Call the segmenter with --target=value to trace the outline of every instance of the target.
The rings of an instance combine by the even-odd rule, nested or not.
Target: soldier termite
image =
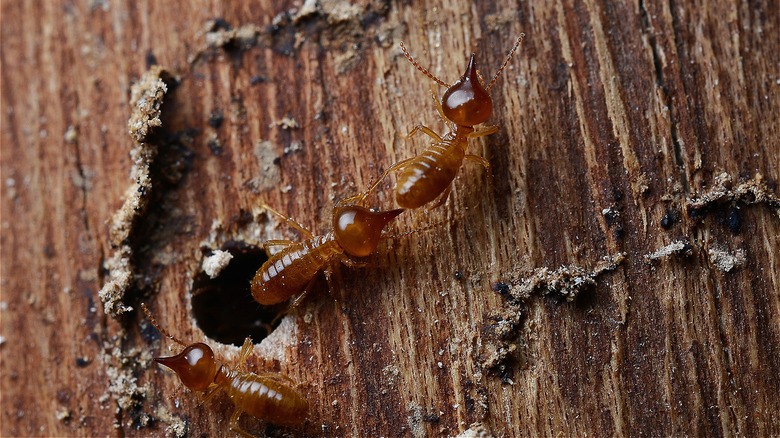
[[[448,84],[435,76],[422,66],[411,56],[402,42],[401,47],[406,58],[420,71],[438,84],[447,88],[441,100],[435,99],[439,114],[448,124],[451,131],[441,136],[425,125],[418,125],[408,134],[408,138],[421,131],[434,139],[433,143],[419,155],[395,164],[386,171],[383,177],[392,171],[401,170],[396,185],[396,201],[401,208],[411,209],[420,207],[438,198],[437,202],[429,208],[436,208],[445,202],[451,190],[451,184],[464,160],[475,162],[490,170],[489,162],[483,157],[466,153],[469,140],[498,132],[498,126],[490,126],[476,131],[475,126],[485,122],[492,115],[493,105],[489,92],[523,40],[525,35],[521,33],[515,44],[489,84],[485,87],[477,70],[475,54],[471,55],[468,65],[462,77],[453,85]]]
[[[185,348],[176,356],[155,358],[154,361],[173,370],[185,386],[191,390],[206,393],[202,402],[206,402],[223,389],[236,406],[230,418],[230,428],[236,432],[248,437],[253,436],[239,427],[238,420],[244,411],[257,418],[277,425],[294,426],[301,424],[307,415],[309,407],[308,401],[295,387],[295,383],[285,376],[275,372],[255,373],[240,370],[252,350],[251,338],[246,338],[235,366],[231,369],[216,360],[213,350],[207,345],[203,343],[186,344],[169,333],[160,326],[145,304],[140,304],[150,322],[164,335]]]
[[[332,231],[320,236],[316,236],[299,224],[266,205],[265,209],[279,217],[302,234],[305,240],[298,242],[283,240],[273,240],[265,243],[266,248],[273,246],[284,246],[281,251],[271,256],[256,273],[251,283],[252,294],[256,301],[265,306],[283,302],[296,295],[293,306],[300,301],[313,283],[317,273],[324,269],[327,275],[329,266],[337,260],[349,266],[361,266],[353,257],[365,257],[375,252],[382,237],[382,232],[386,225],[405,210],[401,209],[386,211],[375,211],[365,207],[365,199],[379,185],[380,179],[365,192],[342,200],[334,206],[332,214]]]

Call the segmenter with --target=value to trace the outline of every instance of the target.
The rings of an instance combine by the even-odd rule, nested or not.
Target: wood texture
[[[326,231],[333,202],[364,188],[388,166],[421,150],[428,140],[404,136],[418,122],[443,130],[429,95],[430,82],[405,61],[397,45],[403,39],[421,63],[449,82],[459,77],[471,49],[478,53],[484,75],[491,75],[521,31],[527,40],[493,90],[499,133],[476,143],[472,149],[492,162],[493,181],[477,166],[465,166],[448,203],[439,210],[407,212],[399,219],[395,233],[444,221],[430,230],[388,242],[366,269],[338,268],[331,298],[325,286],[252,355],[249,368],[279,370],[299,382],[313,409],[302,429],[277,429],[246,418],[241,423],[255,433],[321,436],[455,436],[478,420],[496,436],[621,435],[780,435],[780,217],[776,198],[780,162],[780,9],[772,2],[628,2],[578,1],[512,2],[503,0],[473,4],[460,1],[291,3],[36,1],[2,1],[2,290],[0,363],[1,435],[72,435],[225,434],[232,405],[224,397],[204,405],[148,359],[167,350],[136,311],[116,318],[105,314],[97,293],[110,276],[105,263],[114,253],[108,227],[130,184],[129,88],[155,62],[179,79],[164,96],[162,126],[157,132],[150,206],[133,224],[134,276],[125,304],[149,303],[164,326],[183,339],[204,340],[191,314],[190,290],[201,269],[202,247],[237,239],[251,244],[295,234],[265,218],[259,205],[266,202],[316,231]],[[624,255],[624,260],[568,303],[543,282],[526,297],[524,280],[552,276],[563,265],[580,280],[606,256]],[[518,349],[489,371],[488,357],[502,347]],[[210,19],[212,30],[228,24],[249,33],[206,32]],[[385,208],[393,202],[386,186],[374,201]],[[223,345],[216,353],[230,362],[239,349]],[[493,291],[496,281],[506,284],[507,298]],[[507,332],[496,338],[496,324],[502,320]]]

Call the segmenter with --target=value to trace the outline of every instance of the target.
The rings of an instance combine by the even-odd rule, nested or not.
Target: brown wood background
[[[340,269],[331,300],[324,284],[296,318],[285,320],[274,345],[262,344],[250,360],[251,369],[276,369],[299,381],[312,409],[302,429],[277,429],[246,418],[241,423],[255,433],[338,436],[454,436],[478,420],[495,435],[780,435],[780,217],[777,202],[746,194],[737,203],[712,191],[722,172],[732,178],[734,187],[764,178],[766,191],[776,197],[780,165],[780,13],[776,2],[628,2],[581,1],[501,2],[323,2],[311,10],[295,2],[204,2],[2,1],[2,254],[1,435],[73,435],[224,434],[232,406],[224,398],[202,406],[175,378],[148,361],[165,350],[135,311],[117,318],[105,314],[97,293],[109,276],[104,262],[113,255],[108,226],[131,184],[130,88],[153,63],[163,66],[180,81],[166,93],[149,208],[133,225],[134,281],[125,298],[128,306],[147,300],[165,327],[183,339],[205,339],[191,316],[190,290],[201,264],[201,243],[295,236],[284,227],[267,227],[259,205],[265,201],[315,230],[326,230],[332,202],[366,187],[384,168],[423,149],[428,140],[403,138],[417,122],[442,129],[429,96],[429,81],[404,60],[397,45],[402,38],[422,63],[449,82],[457,79],[471,50],[477,51],[486,76],[493,73],[520,32],[528,34],[524,45],[493,90],[499,132],[472,147],[491,161],[495,178],[490,182],[478,166],[466,165],[445,208],[407,213],[397,222],[396,233],[444,220],[442,227],[389,242],[364,270]],[[593,269],[603,257],[626,253],[623,263],[570,303],[539,294],[512,304],[491,289],[498,280],[515,291],[539,269],[566,266]],[[491,314],[521,310],[500,346],[518,348],[498,376],[483,367],[493,347]],[[217,48],[207,48],[207,21],[218,17],[235,28],[254,30]],[[689,252],[647,262],[645,256],[678,240]],[[719,253],[736,255],[738,266],[726,273]],[[705,208],[689,210],[690,199],[710,193]],[[373,200],[382,207],[391,205],[387,188]],[[238,348],[220,347],[219,356],[231,361]],[[225,116],[221,125],[207,121],[217,111]],[[280,125],[287,116],[300,126]]]

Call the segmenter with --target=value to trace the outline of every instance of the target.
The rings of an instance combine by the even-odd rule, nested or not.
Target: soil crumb
[[[736,268],[745,264],[746,260],[746,251],[743,249],[738,249],[732,253],[728,251],[729,250],[717,244],[710,247],[708,251],[710,259],[710,262],[720,270],[724,272],[729,272]]]
[[[123,304],[125,294],[132,284],[133,274],[132,258],[134,252],[130,242],[137,219],[143,215],[146,209],[152,188],[152,180],[150,174],[150,167],[157,154],[157,144],[148,140],[153,129],[161,126],[161,108],[164,97],[173,78],[166,70],[158,66],[154,66],[142,76],[140,80],[132,87],[130,104],[133,110],[128,122],[129,133],[135,144],[130,153],[133,163],[130,174],[132,182],[126,191],[124,204],[113,216],[109,232],[109,242],[114,251],[103,264],[108,273],[107,281],[98,293],[106,314],[115,317],[134,309]]]
[[[456,438],[492,438],[493,434],[481,423],[477,422],[470,425],[468,429],[456,436]]]
[[[725,172],[715,177],[715,186],[703,194],[692,196],[687,202],[687,209],[690,216],[695,217],[703,216],[710,210],[718,206],[733,203],[740,203],[748,205],[755,204],[765,204],[780,217],[780,198],[771,193],[761,174],[756,174],[754,178],[741,183],[735,186],[732,177]]]

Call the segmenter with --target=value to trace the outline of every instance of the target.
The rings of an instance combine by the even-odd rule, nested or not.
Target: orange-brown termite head
[[[442,97],[442,109],[445,116],[451,121],[460,126],[474,127],[488,120],[492,113],[493,109],[492,99],[481,82],[477,72],[475,54],[472,54],[465,72],[458,82],[449,87]]]
[[[405,210],[399,209],[387,211],[375,211],[355,205],[338,206],[334,208],[333,220],[334,236],[345,252],[354,257],[364,257],[374,253],[382,237],[381,233],[387,224]]]
[[[218,366],[213,351],[208,345],[201,343],[196,343],[186,347],[182,352],[175,356],[155,358],[154,361],[171,369],[177,374],[183,384],[190,389],[196,391],[203,391],[213,384],[218,371]]]

